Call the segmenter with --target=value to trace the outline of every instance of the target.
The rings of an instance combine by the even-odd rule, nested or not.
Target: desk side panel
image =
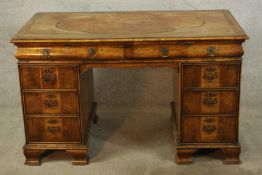
[[[171,103],[172,114],[171,119],[173,127],[174,136],[177,144],[178,143],[180,142],[180,125],[181,101],[180,102],[181,98],[181,79],[180,62],[175,70],[174,68],[173,71],[173,87],[174,101],[175,102]]]
[[[94,108],[96,107],[94,101],[94,86],[93,73],[93,69],[91,68],[86,71],[79,74],[80,84],[80,108],[82,119],[82,132],[83,132],[82,136],[83,144],[86,144],[88,140],[89,132],[94,118],[93,114],[95,109]]]

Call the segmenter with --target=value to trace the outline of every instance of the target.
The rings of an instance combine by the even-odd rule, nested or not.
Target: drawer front
[[[189,65],[183,65],[183,87],[195,87],[208,88],[229,87],[239,87],[240,64],[193,64]]]
[[[87,58],[92,59],[123,59],[124,55],[124,48],[122,47],[116,47],[104,46],[102,47],[89,47],[88,49],[88,53]]]
[[[182,103],[183,114],[188,115],[212,114],[231,114],[236,115],[237,111],[238,97],[238,91],[232,90],[217,91],[213,90],[207,91],[206,89],[205,91],[195,90],[189,91],[189,90],[183,92],[183,105]]]
[[[24,98],[25,112],[27,115],[46,114],[78,114],[78,103],[77,92],[24,92]]]
[[[39,117],[29,117],[31,118],[26,118],[26,126],[27,136],[28,142],[80,142],[81,140],[80,130],[78,118],[76,117],[68,117],[64,118],[60,117],[51,117],[47,118]]]
[[[50,47],[46,48],[40,47],[21,47],[17,48],[16,57],[19,59],[27,59],[29,58],[33,60],[37,60],[41,59],[48,60],[53,59],[51,60],[72,59],[122,59],[124,55],[124,50],[123,46],[115,46],[111,45],[101,46],[92,45],[88,46],[70,46],[64,45],[66,46],[54,47]]]
[[[125,48],[125,58],[136,58],[134,59],[141,58],[171,58],[178,57],[176,58],[185,57],[212,57],[233,56],[240,56],[244,53],[243,52],[241,45],[237,44],[229,44],[231,43],[225,44],[218,44],[206,43],[202,44],[198,43],[192,44],[194,43],[185,43],[183,44],[179,43],[173,43],[175,44],[170,44],[140,45],[136,45],[130,46]]]
[[[151,42],[140,44],[136,43],[111,43],[103,45],[90,45],[86,46],[65,44],[61,46],[51,47],[43,48],[45,47],[21,47],[17,48],[16,57],[21,60],[29,58],[33,60],[40,59],[57,59],[55,60],[64,59],[107,59],[142,58],[158,58],[191,57],[238,57],[243,55],[243,51],[242,47],[240,43],[209,43],[177,42],[170,42],[165,44],[157,42]]]
[[[232,116],[208,117],[198,117],[186,116],[188,117],[183,117],[182,132],[182,141],[186,143],[186,142],[190,143],[195,142],[225,142],[223,143],[230,142],[236,142],[237,140],[237,122],[236,117]]]
[[[20,66],[21,85],[23,89],[73,89],[77,88],[77,71],[75,66],[69,67],[57,67],[37,66]]]

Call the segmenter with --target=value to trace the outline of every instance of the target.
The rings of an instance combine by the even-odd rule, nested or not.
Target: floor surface
[[[174,146],[169,117],[171,112],[168,107],[144,109],[137,107],[114,107],[106,105],[100,105],[98,109],[99,120],[97,125],[93,125],[90,141],[90,164],[86,166],[75,166],[71,165],[71,157],[63,152],[55,152],[42,160],[42,165],[34,167],[23,165],[24,157],[22,151],[22,147],[24,143],[24,137],[23,124],[20,107],[14,108],[10,108],[6,107],[1,110],[1,116],[6,116],[0,118],[1,127],[0,130],[1,139],[0,148],[0,175],[28,175],[32,174],[36,175],[43,174],[47,175],[60,174],[66,175],[77,174],[82,175],[86,174],[91,175],[171,175],[178,175],[182,174],[191,175],[219,174],[232,175],[258,175],[262,174],[262,137],[261,133],[262,129],[261,113],[249,107],[248,108],[242,107],[240,125],[240,139],[242,147],[242,152],[241,156],[242,164],[238,165],[226,165],[222,164],[223,156],[221,152],[202,152],[197,154],[193,159],[194,163],[190,165],[176,165],[174,161]]]

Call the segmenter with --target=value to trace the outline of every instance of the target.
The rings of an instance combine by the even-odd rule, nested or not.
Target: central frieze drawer
[[[77,117],[65,117],[67,118],[59,117],[36,117],[34,118],[26,118],[26,124],[27,138],[29,143],[32,142],[80,142],[81,140],[79,122]]]
[[[125,58],[170,58],[179,57],[177,58],[184,57],[218,57],[229,56],[227,57],[234,56],[241,56],[243,53],[242,47],[238,44],[229,43],[219,44],[205,43],[199,44],[187,42],[183,43],[166,44],[144,45],[137,45],[129,46],[125,48]]]
[[[101,46],[94,45],[86,46],[69,46],[65,45],[67,46],[47,47],[20,47],[18,48],[16,53],[16,57],[20,59],[27,59],[29,58],[33,60],[36,59],[41,59],[45,60],[54,59],[58,60],[71,59],[122,59],[124,56],[124,50],[123,46],[109,46],[111,45]]]
[[[60,46],[52,47],[19,47],[17,50],[16,57],[19,59],[42,59],[46,60],[53,59],[111,59],[138,59],[143,58],[147,59],[154,58],[164,58],[197,57],[238,57],[243,55],[243,51],[242,46],[238,43],[220,43],[222,44],[214,43],[203,43],[181,42],[171,42],[167,44],[150,42],[144,44],[126,43],[117,44],[109,43],[105,45],[89,45],[83,46],[79,45],[73,46],[65,44]]]
[[[238,91],[232,90],[206,90],[202,91],[198,90],[185,90],[183,93],[184,98],[183,99],[182,107],[183,111],[183,114],[188,115],[192,115],[211,114],[231,114],[236,115],[237,111],[238,97]]]
[[[50,91],[52,92],[24,92],[24,98],[25,112],[27,115],[46,114],[78,114],[78,103],[77,92],[74,91],[70,92],[56,92]]]
[[[239,87],[240,71],[240,63],[236,63],[232,64],[233,63],[222,64],[206,63],[204,64],[184,64],[182,68],[183,70],[183,87],[185,88],[190,87],[211,88],[228,87],[237,88]]]

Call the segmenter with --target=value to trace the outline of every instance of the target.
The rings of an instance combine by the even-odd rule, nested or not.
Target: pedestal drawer
[[[21,85],[23,89],[73,89],[77,88],[77,73],[76,66],[62,66],[58,67],[50,66],[20,66],[20,73]]]
[[[34,117],[27,118],[26,116],[26,123],[27,139],[29,143],[32,142],[80,142],[81,140],[80,130],[78,118],[76,117],[68,117],[64,118],[60,117],[46,117],[48,118],[40,117]]]
[[[185,142],[225,142],[223,143],[230,142],[236,142],[237,134],[237,121],[235,116],[221,116],[217,117],[211,116],[200,117],[190,116],[186,116],[188,117],[183,117],[182,132],[182,141]]]
[[[227,87],[239,87],[240,64],[241,63],[237,63],[233,64],[229,63],[227,64],[187,64],[183,65],[183,87],[197,87],[208,88]]]
[[[229,114],[236,115],[237,111],[238,101],[238,91],[236,90],[186,90],[184,91],[183,92],[183,105],[182,103],[183,114],[188,115],[213,114]]]
[[[24,92],[24,102],[25,112],[27,115],[48,114],[78,114],[78,102],[77,93],[76,91],[68,92],[61,92],[52,91],[48,92]]]

